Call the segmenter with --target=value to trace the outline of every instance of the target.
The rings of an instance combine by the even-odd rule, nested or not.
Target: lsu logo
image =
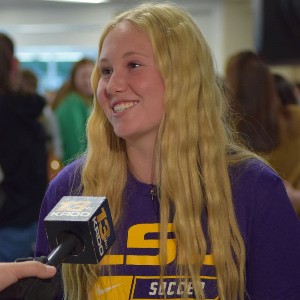
[[[111,234],[111,229],[107,214],[103,206],[100,210],[100,214],[94,217],[93,218],[93,226],[95,231],[97,243],[99,250],[100,255],[103,256],[108,248],[109,248],[108,241],[109,238]]]

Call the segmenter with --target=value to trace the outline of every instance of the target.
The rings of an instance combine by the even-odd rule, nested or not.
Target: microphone
[[[20,259],[16,261],[33,260],[38,260],[41,262],[58,267],[63,263],[80,264],[95,264],[99,263],[116,239],[112,220],[109,208],[107,197],[64,196],[49,213],[44,220],[47,238],[50,246],[51,252],[47,257]],[[49,279],[29,278],[25,278],[12,285],[0,293],[0,300],[53,300],[58,291],[60,284],[60,280],[57,276]]]
[[[87,264],[98,264],[115,241],[115,233],[107,199],[104,197],[66,196],[65,195],[49,213],[44,220],[45,224],[46,232],[49,244],[52,251],[48,257],[48,263],[57,267],[62,263]]]

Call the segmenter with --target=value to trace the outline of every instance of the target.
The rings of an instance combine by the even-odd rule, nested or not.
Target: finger
[[[13,265],[15,274],[18,279],[19,279],[27,277],[37,277],[42,279],[49,278],[55,275],[56,271],[55,267],[44,264],[37,261],[25,261],[27,262],[23,262],[17,263]]]

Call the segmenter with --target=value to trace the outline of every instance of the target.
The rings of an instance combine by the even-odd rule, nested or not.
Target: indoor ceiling
[[[62,4],[57,1],[53,0],[49,1],[50,0],[0,0],[0,9],[2,5],[8,6],[7,5],[13,6],[16,5],[23,5],[21,6],[28,5],[55,5]],[[120,4],[118,5],[131,4],[137,4],[142,2],[144,1],[138,0],[106,0],[107,2],[108,3],[90,4],[91,5],[113,5]],[[174,2],[183,4],[189,2],[193,3],[206,2],[241,2],[246,0],[174,0]],[[82,3],[74,3],[69,2],[64,4],[73,5],[82,5]],[[161,2],[163,1],[159,1],[155,0],[152,2]],[[72,0],[67,0],[70,1]],[[87,4],[86,2],[85,5]]]

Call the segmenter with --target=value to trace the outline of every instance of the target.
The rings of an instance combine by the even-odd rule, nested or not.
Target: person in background
[[[291,185],[296,188],[300,187],[300,111],[300,107],[294,104],[290,105],[284,104],[289,101],[295,102],[295,99],[283,100],[283,90],[276,86],[276,82],[268,66],[255,52],[246,50],[237,53],[228,58],[226,69],[226,80],[232,92],[232,108],[237,113],[236,124],[237,129],[245,141],[248,147],[266,159],[270,164],[286,182],[287,188]],[[300,200],[296,199],[288,188],[290,199],[297,213],[300,214]],[[289,97],[293,96],[292,91]]]
[[[41,203],[48,183],[47,174],[47,160],[46,135],[43,127],[39,120],[46,104],[44,98],[36,94],[25,94],[19,90],[19,71],[18,62],[14,55],[14,44],[12,39],[6,34],[0,32],[0,141],[0,188],[1,192],[0,207],[0,261],[5,262],[13,261],[17,258],[32,256],[36,236],[37,222]]]
[[[0,292],[18,281],[23,278],[32,277],[36,277],[42,279],[46,279],[55,276],[56,272],[56,267],[52,266],[36,261],[26,261],[24,262],[18,262],[0,263]],[[1,297],[1,292],[0,295]]]
[[[72,68],[69,81],[68,79],[57,92],[56,96],[52,104],[53,109],[58,122],[62,143],[63,155],[63,164],[66,165],[80,154],[86,150],[86,123],[91,111],[92,101],[92,92],[90,84],[90,77],[94,65],[94,61],[87,58],[83,58],[74,64]]]
[[[65,299],[187,299],[276,299],[295,300],[300,294],[300,238],[300,223],[288,198],[282,179],[259,157],[238,143],[230,124],[231,118],[223,87],[219,81],[211,51],[199,28],[187,11],[172,3],[144,3],[121,13],[106,25],[100,38],[98,58],[92,76],[94,104],[87,126],[88,145],[86,154],[63,169],[50,184],[42,204],[37,241],[36,255],[48,255],[49,247],[43,222],[45,217],[63,195],[107,196],[116,232],[116,241],[109,252],[98,265],[62,264]],[[99,227],[104,240],[109,234],[105,219],[99,218]]]
[[[290,105],[299,105],[298,100],[295,93],[295,85],[293,84],[281,74],[274,73],[273,76],[275,82],[275,86],[281,102],[283,106],[283,107],[287,109]]]
[[[283,122],[280,123],[280,129],[281,141],[280,146],[275,149],[270,157],[270,163],[275,167],[285,180],[285,185],[289,196],[296,210],[299,217],[300,217],[300,108],[298,100],[295,93],[295,86],[281,74],[273,74],[276,89],[282,105],[283,118]]]
[[[228,92],[232,94],[232,100],[231,104],[234,111],[238,113],[235,120],[239,133],[243,136],[244,140],[248,147],[258,153],[268,153],[276,147],[279,143],[278,118],[281,106],[275,87],[271,72],[268,67],[258,55],[251,51],[245,50],[237,53],[228,58],[225,72],[226,76],[225,81],[228,85]]]
[[[56,118],[52,110],[51,106],[47,103],[43,109],[43,113],[41,117],[41,121],[45,128],[47,135],[48,162],[48,178],[49,182],[60,170],[62,166],[62,145],[58,126]],[[20,79],[20,88],[23,92],[28,93],[37,93],[38,87],[38,79],[35,73],[28,69],[21,69],[19,77]]]

